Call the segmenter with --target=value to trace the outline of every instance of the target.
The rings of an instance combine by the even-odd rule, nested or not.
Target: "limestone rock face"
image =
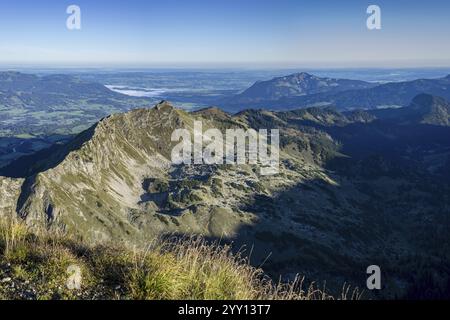
[[[18,200],[21,193],[21,189],[24,179],[13,179],[0,176],[0,218],[4,216],[10,215],[14,215],[16,212]]]

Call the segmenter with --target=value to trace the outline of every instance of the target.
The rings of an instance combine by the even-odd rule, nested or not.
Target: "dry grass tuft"
[[[230,247],[207,243],[202,238],[196,237],[173,240],[155,241],[145,250],[132,250],[122,247],[108,244],[91,247],[75,239],[62,235],[48,234],[44,232],[38,235],[31,233],[23,224],[16,220],[0,222],[0,277],[7,276],[16,282],[12,289],[0,283],[0,298],[5,299],[143,299],[234,300],[262,299],[267,300],[319,300],[336,299],[332,295],[312,284],[306,286],[303,278],[299,277],[290,283],[274,283],[259,269],[252,267],[245,258],[238,254],[233,254]],[[82,286],[77,289],[68,289],[69,268],[75,266],[79,269],[82,277]],[[361,296],[357,290],[353,290],[348,286],[344,286],[342,293],[337,299],[359,299]],[[6,272],[1,269],[2,264],[10,266]],[[23,292],[33,292],[29,296]]]

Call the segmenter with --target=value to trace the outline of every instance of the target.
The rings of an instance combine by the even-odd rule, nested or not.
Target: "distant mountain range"
[[[106,88],[106,87],[98,83],[81,81],[71,76],[65,75],[52,75],[40,77],[35,75],[16,72],[2,72],[0,75],[0,104],[4,109],[9,108],[20,109],[32,112],[41,112],[64,111],[64,107],[67,107],[70,102],[79,101],[81,105],[78,107],[82,110],[83,104],[87,106],[94,103],[103,104],[110,101],[114,106],[114,100],[123,98],[123,96]]]
[[[415,97],[409,106],[397,109],[385,109],[375,110],[371,112],[374,116],[385,121],[389,120],[403,124],[427,124],[445,126],[450,126],[450,103],[443,98],[434,96],[427,94],[422,94]]]
[[[444,78],[436,79],[422,79],[410,81],[381,84],[350,80],[339,79],[321,78],[305,73],[300,73],[256,83],[248,89],[230,98],[219,101],[218,105],[229,110],[236,111],[249,108],[262,108],[272,110],[284,110],[302,108],[314,106],[334,106],[339,110],[372,109],[407,106],[415,96],[424,93],[439,96],[450,100],[450,75]]]
[[[80,80],[75,77],[67,75],[56,75],[40,76],[15,72],[0,72],[0,116],[2,120],[0,124],[0,136],[15,136],[23,134],[38,136],[60,134],[67,134],[78,133],[103,117],[114,112],[123,112],[138,106],[149,105],[153,100],[126,96],[109,90],[103,85],[98,83]]]
[[[26,155],[50,146],[57,141],[65,142],[72,136],[86,129],[103,117],[114,113],[125,112],[134,108],[155,104],[155,98],[133,97],[111,91],[102,84],[88,79],[82,80],[77,77],[68,75],[50,75],[44,76],[15,72],[0,72],[0,157],[0,168],[21,156]],[[306,73],[299,73],[289,76],[279,77],[269,81],[259,81],[243,92],[228,99],[221,99],[218,104],[226,111],[235,112],[248,108],[272,110],[288,110],[311,107],[332,107],[339,111],[359,110],[352,115],[367,120],[374,116],[381,117],[396,114],[390,111],[367,114],[360,110],[376,110],[381,106],[402,106],[407,107],[415,96],[424,92],[431,93],[449,99],[448,85],[450,77],[431,80],[419,80],[397,83],[379,84],[362,81],[326,78],[322,78]],[[442,106],[431,112],[435,115],[421,120],[436,123],[437,119],[443,124],[447,123],[446,110]],[[409,121],[413,121],[404,110],[399,110]],[[196,100],[195,94],[190,99]],[[208,97],[212,102],[214,97]],[[190,96],[188,91],[185,96]]]
[[[120,97],[120,95],[108,89],[104,86],[98,83],[92,82],[81,81],[69,75],[51,75],[39,77],[39,76],[31,74],[25,74],[17,72],[0,72],[0,91],[3,95],[6,93],[16,93],[21,97],[25,98],[35,95],[43,95],[47,97],[58,96],[63,95],[68,98],[95,98],[99,96],[114,98],[115,97]],[[28,105],[25,107],[33,107],[33,105]]]
[[[154,99],[132,97],[114,92],[99,83],[79,79],[73,76],[65,75],[52,75],[44,76],[15,72],[0,72],[0,168],[17,158],[46,148],[59,141],[64,141],[86,129],[102,118],[113,113],[122,112],[141,106],[153,105]]]

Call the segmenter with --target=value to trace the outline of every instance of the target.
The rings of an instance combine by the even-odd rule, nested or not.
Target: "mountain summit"
[[[368,88],[374,85],[364,81],[340,79],[326,78],[321,78],[305,72],[301,72],[282,77],[278,77],[271,80],[257,82],[248,89],[232,98],[230,103],[255,103],[261,101],[274,101],[283,98],[295,97],[321,93],[333,93],[347,90]]]
[[[448,250],[448,206],[450,162],[449,127],[375,119],[369,113],[361,112],[343,114],[331,108],[314,108],[285,112],[249,110],[232,116],[212,108],[189,113],[162,101],[153,108],[144,108],[108,116],[64,145],[60,146],[40,157],[36,154],[32,167],[25,165],[22,177],[13,179],[8,173],[8,167],[2,169],[0,180],[0,217],[11,215],[21,218],[31,229],[61,230],[91,243],[114,241],[130,246],[144,246],[156,238],[171,235],[198,235],[233,243],[235,248],[251,248],[251,264],[264,266],[265,271],[277,278],[281,275],[301,273],[316,279],[328,279],[341,289],[343,279],[356,283],[372,261],[384,261],[384,270],[396,270],[399,261],[406,261],[407,272],[396,281],[398,290],[404,291],[417,268],[426,261],[441,261]],[[180,141],[172,142],[171,136],[175,129],[187,129],[192,138],[195,121],[201,121],[204,129],[278,129],[280,134],[280,160],[279,175],[261,176],[257,166],[248,164],[238,165],[178,165],[171,162],[171,151]],[[440,110],[446,105],[438,98],[419,95],[408,110]],[[449,276],[440,263],[430,269],[447,281]]]

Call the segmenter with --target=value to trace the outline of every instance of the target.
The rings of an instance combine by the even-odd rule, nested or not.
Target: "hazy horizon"
[[[344,3],[321,0],[312,2],[295,0],[239,1],[233,0],[222,3],[199,0],[184,2],[173,0],[162,2],[134,0],[125,3],[100,0],[95,2],[83,0],[68,2],[41,1],[37,7],[31,0],[19,0],[3,5],[0,11],[0,29],[9,31],[4,34],[0,52],[0,66],[105,67],[138,68],[373,68],[450,67],[450,44],[447,40],[450,23],[446,13],[450,11],[450,2],[439,0],[433,0],[423,3],[402,0],[393,2],[381,0],[375,2],[351,0]],[[367,30],[367,7],[372,4],[380,5],[382,30]],[[67,30],[67,7],[73,3],[81,8],[81,30]]]

